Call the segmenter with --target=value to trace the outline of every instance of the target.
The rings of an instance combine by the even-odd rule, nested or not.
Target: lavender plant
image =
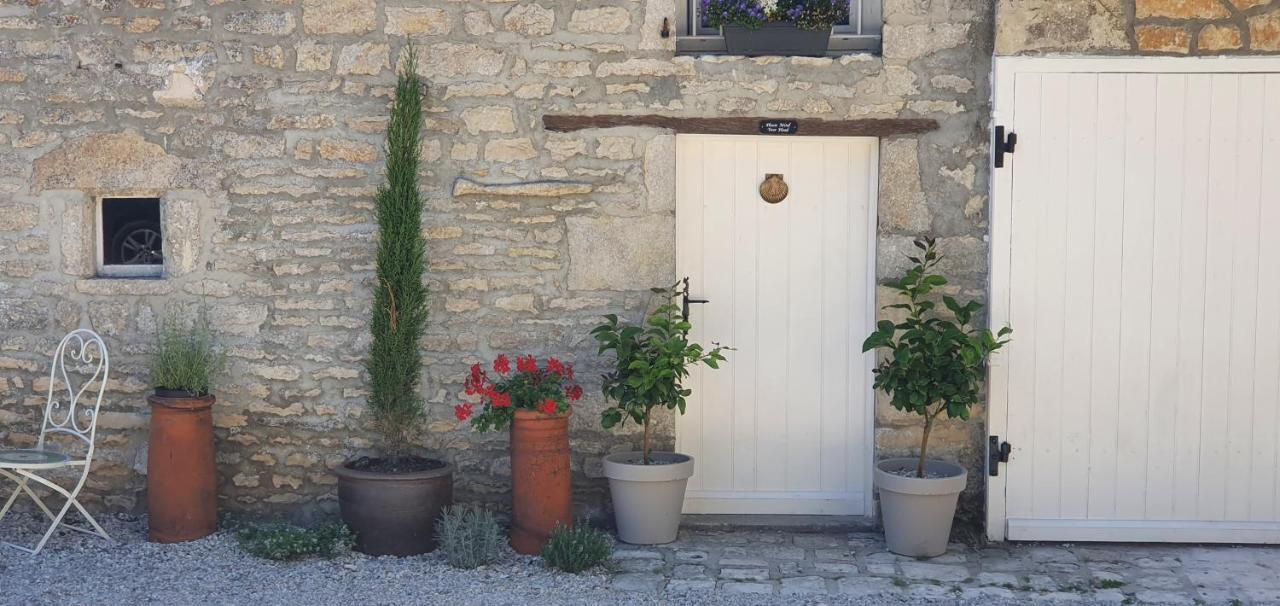
[[[496,561],[502,556],[502,547],[505,543],[501,529],[492,512],[475,506],[465,505],[456,505],[445,509],[436,525],[437,540],[441,549],[450,565],[458,568],[473,569]]]

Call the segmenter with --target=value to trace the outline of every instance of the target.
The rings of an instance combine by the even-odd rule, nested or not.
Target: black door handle
[[[691,298],[690,293],[689,278],[683,278],[682,303],[682,316],[687,321],[689,317],[691,304],[704,304],[710,302],[706,299]]]

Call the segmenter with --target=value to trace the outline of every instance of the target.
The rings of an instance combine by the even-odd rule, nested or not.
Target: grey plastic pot
[[[881,513],[888,549],[897,554],[916,557],[935,557],[946,552],[959,494],[964,490],[967,482],[967,472],[963,467],[942,461],[926,461],[925,473],[941,477],[923,478],[893,474],[894,470],[909,469],[913,475],[919,459],[889,459],[877,463],[875,470],[875,484],[879,491]]]
[[[609,480],[619,539],[625,543],[647,545],[671,543],[677,539],[687,481],[694,473],[694,458],[683,454],[663,452],[650,452],[653,464],[644,465],[639,451],[607,455],[604,460],[604,473]]]

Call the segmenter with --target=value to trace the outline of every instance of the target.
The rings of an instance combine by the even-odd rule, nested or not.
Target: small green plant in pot
[[[385,184],[376,192],[375,203],[378,226],[375,275],[370,327],[372,337],[366,362],[369,388],[368,404],[374,427],[381,438],[379,455],[359,457],[335,467],[341,516],[356,535],[356,549],[366,554],[407,556],[429,552],[436,547],[434,526],[443,509],[452,503],[452,464],[414,454],[414,443],[426,414],[419,386],[422,365],[419,342],[425,332],[427,317],[427,291],[424,281],[426,248],[421,229],[423,205],[417,182],[420,164],[423,86],[416,70],[415,48],[408,44],[400,67],[387,129]]]
[[[614,369],[603,376],[602,391],[606,399],[615,404],[602,413],[602,425],[607,429],[623,426],[629,420],[643,427],[641,452],[615,453],[604,458],[604,473],[609,478],[619,539],[634,544],[663,544],[676,540],[687,480],[694,472],[694,462],[691,456],[672,452],[653,452],[651,446],[651,427],[654,410],[661,407],[684,413],[691,390],[682,386],[692,366],[702,363],[713,369],[725,360],[723,347],[706,348],[689,340],[691,325],[674,301],[682,291],[678,285],[652,290],[660,302],[643,324],[632,325],[621,322],[616,315],[605,316],[606,321],[590,333],[599,343],[599,354],[611,352],[615,355]]]
[[[863,344],[863,351],[882,350],[887,354],[874,370],[874,387],[889,395],[893,408],[922,417],[923,427],[919,457],[907,459],[891,459],[877,462],[874,479],[880,494],[881,511],[889,550],[902,555],[931,558],[945,552],[959,494],[967,484],[966,469],[956,464],[928,459],[929,437],[940,416],[968,420],[971,407],[979,401],[986,363],[990,356],[1006,344],[1012,329],[1004,327],[998,333],[970,326],[982,304],[972,301],[961,303],[950,296],[941,296],[941,310],[931,295],[948,283],[946,278],[933,272],[942,258],[933,239],[923,237],[913,243],[920,252],[907,256],[914,266],[901,278],[883,283],[897,292],[899,301],[884,307],[906,314],[901,321],[882,320]]]
[[[224,358],[215,347],[208,308],[201,306],[195,319],[185,320],[177,314],[167,315],[158,326],[156,343],[151,358],[151,382],[155,393],[147,398],[151,411],[148,451],[148,477],[149,539],[154,542],[171,543],[198,539],[213,533],[217,527],[217,507],[214,434],[211,410],[216,398],[211,394],[213,379],[223,368]]]

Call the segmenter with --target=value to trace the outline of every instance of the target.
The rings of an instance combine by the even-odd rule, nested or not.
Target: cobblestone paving
[[[818,597],[825,596],[920,601],[1074,602],[1124,604],[1280,604],[1280,548],[1254,547],[1068,544],[995,544],[978,549],[954,543],[945,555],[930,559],[907,558],[888,552],[881,536],[873,533],[800,533],[734,530],[730,531],[683,531],[677,543],[653,547],[619,546],[615,553],[616,567],[611,583],[614,589],[631,592],[678,594],[704,592]]]

